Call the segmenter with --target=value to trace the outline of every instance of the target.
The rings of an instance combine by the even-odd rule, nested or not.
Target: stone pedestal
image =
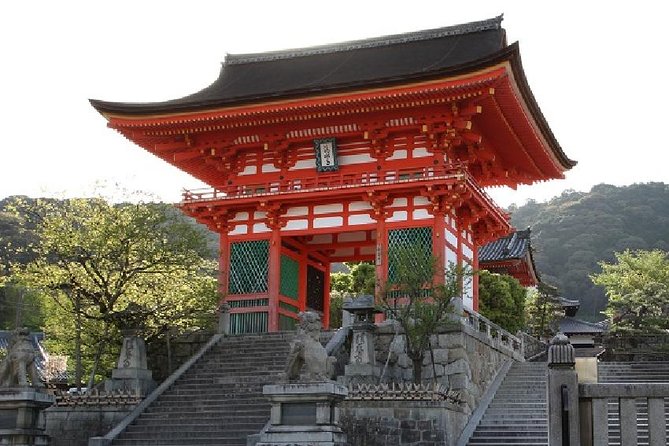
[[[116,368],[112,372],[112,379],[105,380],[105,391],[120,391],[138,392],[142,397],[151,392],[156,386],[155,382],[152,378],[152,372],[148,369],[146,355],[146,348],[144,340],[138,336],[135,331],[124,331],[124,339],[122,348]]]
[[[9,387],[0,389],[0,445],[23,446],[41,446],[49,444],[49,438],[45,433],[45,419],[42,411],[54,403],[54,397],[30,387]]]
[[[290,445],[341,446],[346,445],[346,437],[339,425],[340,412],[338,405],[347,395],[347,388],[334,382],[316,382],[312,383],[280,384],[264,386],[263,391],[270,401],[272,406],[271,410],[270,427],[260,435],[258,446],[286,446]]]

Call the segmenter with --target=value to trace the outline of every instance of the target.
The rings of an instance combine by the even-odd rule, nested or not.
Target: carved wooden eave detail
[[[273,230],[277,230],[282,228],[286,226],[287,222],[284,217],[286,206],[278,203],[265,201],[261,201],[258,206],[258,210],[266,212],[265,223],[267,227]]]
[[[391,213],[386,209],[392,201],[388,193],[372,191],[370,189],[362,198],[372,206],[372,210],[370,212],[370,217],[375,220],[385,220]]]

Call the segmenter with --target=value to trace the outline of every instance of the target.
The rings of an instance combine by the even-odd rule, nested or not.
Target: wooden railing
[[[223,200],[249,196],[260,196],[297,193],[350,187],[391,184],[396,184],[413,181],[425,181],[450,178],[455,179],[468,179],[467,173],[463,165],[459,163],[435,167],[431,167],[395,169],[379,172],[340,172],[332,174],[323,174],[315,176],[278,180],[247,184],[237,184],[218,189],[204,188],[206,189],[184,190],[182,196],[184,203],[214,200]],[[489,197],[481,190],[481,194],[491,201]]]
[[[618,401],[620,431],[620,445],[625,446],[636,446],[641,436],[638,430],[638,410],[639,406],[647,409],[648,446],[666,446],[666,439],[665,398],[669,396],[669,384],[648,383],[620,384],[612,384],[579,384],[579,394],[581,425],[581,446],[607,446],[609,442],[608,418],[609,414],[609,403],[612,399]]]

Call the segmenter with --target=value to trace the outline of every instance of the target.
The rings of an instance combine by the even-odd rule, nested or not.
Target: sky
[[[178,202],[182,190],[206,186],[140,148],[106,127],[106,121],[88,104],[88,98],[127,102],[153,102],[181,97],[204,88],[217,78],[224,55],[302,47],[428,29],[490,18],[502,14],[509,44],[518,40],[527,80],[548,122],[566,154],[579,163],[562,179],[514,189],[496,188],[489,192],[503,206],[525,203],[529,199],[545,201],[567,189],[588,191],[596,183],[621,185],[654,181],[669,183],[669,147],[662,131],[668,127],[669,89],[666,85],[666,24],[669,2],[661,1],[461,1],[289,1],[191,1],[151,0],[77,1],[0,1],[0,198],[11,195],[48,196],[88,196],[98,190],[96,185],[144,192],[162,201]]]

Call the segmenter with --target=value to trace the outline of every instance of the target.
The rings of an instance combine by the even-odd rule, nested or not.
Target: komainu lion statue
[[[335,358],[328,355],[325,349],[320,342],[321,322],[319,314],[314,312],[302,312],[298,315],[300,320],[298,329],[295,340],[291,344],[291,348],[285,372],[285,379],[288,381],[301,381],[305,382],[326,381],[331,379],[334,374],[334,370]]]
[[[37,356],[29,336],[29,332],[25,327],[14,331],[9,347],[7,355],[0,365],[0,387],[27,386],[42,387],[43,385],[40,379],[36,365]],[[30,379],[30,384],[28,381],[28,376]]]

